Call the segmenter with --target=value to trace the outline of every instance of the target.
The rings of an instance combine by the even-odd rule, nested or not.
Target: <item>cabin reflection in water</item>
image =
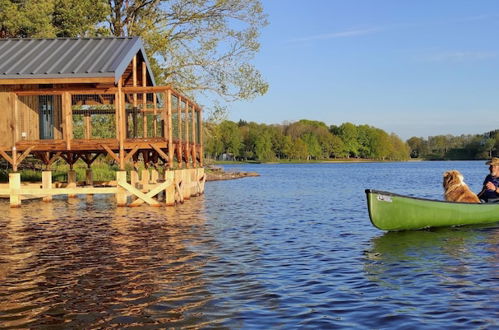
[[[109,38],[13,39],[0,39],[0,107],[3,119],[0,123],[0,154],[10,165],[9,183],[0,185],[0,195],[8,196],[12,207],[20,206],[22,197],[41,197],[49,202],[53,195],[102,194],[114,194],[118,206],[147,204],[155,206],[172,205],[204,192],[202,121],[202,110],[196,103],[169,86],[157,86],[140,39],[135,37]],[[45,168],[41,183],[21,183],[19,168],[28,157],[39,159]],[[118,165],[115,181],[97,182],[93,180],[92,165],[97,158],[104,158]],[[52,183],[52,167],[57,160],[64,160],[69,166],[66,183]],[[84,182],[77,182],[74,164],[80,160],[86,164],[87,169]],[[134,170],[126,171],[126,163],[132,163]],[[140,162],[145,170],[136,172]]]

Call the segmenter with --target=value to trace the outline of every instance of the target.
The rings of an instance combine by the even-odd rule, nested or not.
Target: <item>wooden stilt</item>
[[[169,171],[165,171],[165,180],[171,182],[171,184],[167,186],[166,191],[165,189],[166,194],[165,201],[166,206],[174,206],[175,204],[175,188],[176,190],[175,183],[175,172],[179,172],[177,171],[167,170]]]
[[[22,206],[21,205],[21,201],[19,193],[21,188],[21,177],[20,173],[10,173],[9,176],[10,201],[10,207],[14,207],[13,208]]]
[[[127,194],[126,190],[119,184],[127,184],[127,175],[126,171],[117,171],[116,173],[117,187],[116,198],[117,206],[123,207],[122,206],[127,206]]]
[[[87,168],[86,171],[86,177],[85,181],[86,185],[88,185],[92,186],[93,184],[93,172],[91,168]]]
[[[52,189],[52,171],[42,171],[42,188],[45,189]],[[48,202],[52,201],[52,195],[46,195],[43,199],[44,202]]]
[[[183,171],[185,170],[175,170],[174,172],[175,192],[175,201],[181,203],[185,202],[184,201],[183,184]]]
[[[186,200],[190,199],[191,193],[191,180],[189,168],[188,169],[184,169],[182,170],[183,184],[183,194],[184,200]]]
[[[74,189],[72,188],[76,188],[76,171],[71,169],[71,170],[68,171],[68,179],[67,188]],[[77,196],[74,194],[68,194],[68,198],[73,198]]]

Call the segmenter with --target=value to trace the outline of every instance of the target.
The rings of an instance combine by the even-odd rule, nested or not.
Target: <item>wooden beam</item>
[[[190,150],[189,139],[189,114],[188,110],[189,106],[189,103],[186,99],[185,106],[185,135],[184,139],[186,150],[185,149],[186,167],[190,169]]]
[[[159,184],[147,193],[144,195],[150,198],[158,204],[160,203],[155,200],[152,198],[162,191],[168,188],[169,186],[174,184],[175,183],[171,180],[167,180],[164,182]],[[136,200],[129,205],[131,206],[137,206],[142,204],[147,201],[143,199],[138,199]],[[137,197],[141,198],[138,196],[137,196]]]
[[[170,89],[167,93],[166,105],[167,107],[167,115],[166,119],[168,128],[168,166],[171,170],[173,167],[173,157],[174,153],[173,146],[173,137],[172,116],[172,97]]]
[[[118,181],[117,184],[126,190],[130,193],[141,199],[145,202],[152,206],[160,206],[160,203],[151,197],[143,193],[142,192],[131,185],[129,183],[121,181]]]
[[[148,135],[147,120],[146,110],[147,106],[147,94],[143,92],[142,97],[142,105],[143,125],[143,138],[147,138]],[[146,87],[146,82],[147,84],[146,77],[146,64],[143,60],[141,69],[142,73],[142,87]]]
[[[121,157],[116,156],[116,155],[107,145],[103,144],[100,146],[116,161],[119,165],[121,161],[120,160]]]
[[[62,108],[64,128],[64,139],[66,143],[66,148],[67,150],[71,150],[72,131],[72,123],[71,96],[68,92],[64,92],[62,96]]]
[[[153,144],[150,144],[150,145],[158,154],[165,162],[167,162],[169,161],[168,157],[170,157],[165,153],[157,146]]]
[[[29,154],[34,148],[34,146],[32,146],[27,149],[18,157],[16,162],[18,163],[16,164],[20,164]]]
[[[197,166],[196,155],[196,133],[195,116],[195,112],[194,107],[191,107],[192,111],[191,113],[192,119],[191,117],[192,139],[192,145],[191,150],[193,167],[195,167]]]
[[[139,146],[135,146],[125,157],[124,159],[125,163],[129,161],[132,156],[139,150]]]
[[[14,166],[14,161],[5,151],[1,150],[0,149],[0,154],[5,160],[11,164],[11,166]]]
[[[12,141],[13,145],[15,145],[19,138],[19,123],[20,121],[18,117],[19,117],[18,102],[18,96],[15,94],[10,94],[11,98],[12,116],[12,132],[13,136],[12,137]]]

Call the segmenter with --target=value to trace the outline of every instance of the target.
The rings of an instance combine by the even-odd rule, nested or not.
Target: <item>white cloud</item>
[[[340,38],[347,38],[361,36],[376,33],[382,30],[379,28],[367,28],[365,29],[353,29],[325,34],[314,35],[290,40],[290,42],[300,42],[318,40],[324,40]]]

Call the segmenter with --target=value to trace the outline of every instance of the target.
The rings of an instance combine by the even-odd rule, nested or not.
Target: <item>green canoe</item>
[[[458,203],[405,196],[387,192],[368,189],[366,191],[369,214],[372,224],[379,229],[388,231],[411,230],[433,227],[467,225],[493,223],[499,221],[499,204]]]

